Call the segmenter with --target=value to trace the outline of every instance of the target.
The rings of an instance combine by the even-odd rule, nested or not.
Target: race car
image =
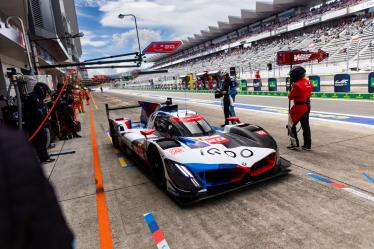
[[[115,147],[120,150],[128,152],[141,160],[141,164],[149,171],[155,182],[160,188],[164,189],[177,200],[183,202],[194,202],[218,195],[278,176],[288,173],[290,162],[280,157],[276,142],[268,132],[259,126],[240,122],[235,116],[230,119],[234,124],[225,126],[223,130],[211,126],[204,117],[193,111],[185,109],[181,109],[169,99],[163,104],[139,101],[139,105],[111,108],[106,104],[106,111],[109,123],[109,132]],[[133,121],[128,117],[110,118],[110,111],[117,110],[127,110],[133,108],[141,108],[141,114],[140,121]]]

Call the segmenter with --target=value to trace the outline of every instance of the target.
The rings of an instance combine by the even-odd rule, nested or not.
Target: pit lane
[[[313,152],[295,152],[284,149],[289,142],[285,130],[286,116],[245,110],[236,110],[242,121],[260,125],[269,131],[277,141],[282,155],[293,163],[292,171],[289,176],[263,183],[244,190],[232,193],[185,208],[180,208],[164,193],[157,189],[129,158],[126,158],[127,167],[120,167],[117,155],[106,136],[107,122],[104,109],[104,102],[114,106],[136,103],[139,99],[156,101],[155,99],[124,94],[96,93],[94,95],[98,109],[94,113],[96,132],[114,248],[156,248],[142,215],[152,211],[171,248],[374,248],[374,219],[373,212],[374,202],[312,178],[308,174],[313,173],[326,177],[362,193],[373,196],[374,184],[361,175],[365,172],[374,177],[372,156],[374,152],[374,129],[345,123],[337,123],[314,119],[311,122],[313,141]],[[77,248],[99,248],[98,228],[95,199],[95,187],[90,150],[89,126],[84,124],[83,131],[84,138],[67,142],[55,149],[63,151],[74,149],[78,152],[68,157],[60,157],[53,166],[46,166],[46,171],[55,187],[67,218],[77,237]],[[222,107],[202,105],[190,102],[187,107],[204,115],[210,123],[217,126],[223,122]],[[127,112],[130,117],[138,118],[139,113],[134,110]],[[237,102],[252,103],[253,99],[243,97]],[[361,104],[363,109],[370,109],[370,103]],[[88,115],[82,115],[82,123],[87,123]],[[330,109],[336,101],[331,101],[326,104]],[[367,115],[353,110],[352,114]],[[166,93],[172,97],[179,94]],[[114,115],[122,116],[121,111]],[[320,111],[337,111],[321,109]]]

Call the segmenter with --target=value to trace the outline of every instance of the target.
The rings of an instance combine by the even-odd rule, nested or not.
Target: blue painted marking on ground
[[[374,183],[374,178],[372,177],[367,173],[366,173],[361,174],[366,177],[370,182]]]
[[[145,222],[146,222],[148,226],[151,233],[153,233],[159,229],[158,225],[152,213],[148,213],[144,215]]]
[[[374,117],[361,117],[352,115],[342,114],[328,113],[313,111],[310,113],[310,117],[313,118],[325,120],[330,120],[356,124],[362,124],[367,125],[374,126]],[[284,114],[288,113],[288,110],[283,108],[277,107],[270,107],[253,105],[240,103],[235,103],[235,107],[241,109],[257,111],[272,113],[279,113]],[[215,102],[209,102],[208,105],[222,106],[222,103],[218,101],[213,101]]]
[[[329,184],[333,183],[334,182],[330,180],[330,179],[322,177],[322,176],[312,173],[308,173],[308,177],[309,176],[315,179]]]

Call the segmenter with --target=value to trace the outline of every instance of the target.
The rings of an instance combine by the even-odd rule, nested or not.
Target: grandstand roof
[[[249,25],[256,22],[280,12],[296,6],[300,6],[307,5],[311,0],[274,0],[266,2],[260,0],[256,1],[254,9],[241,9],[241,16],[228,16],[228,21],[217,21],[217,27],[213,26],[209,26],[206,30],[201,30],[200,33],[194,34],[184,40],[182,46],[176,51],[173,54],[177,53],[181,51],[202,43],[224,35],[237,29],[244,26]],[[170,56],[172,54],[160,54],[162,55],[157,55],[150,58],[151,61],[157,61],[163,58]]]

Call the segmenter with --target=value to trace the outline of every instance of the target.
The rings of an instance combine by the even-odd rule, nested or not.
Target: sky
[[[133,14],[137,17],[141,47],[143,50],[151,41],[182,40],[202,30],[207,30],[209,26],[217,26],[217,21],[227,21],[229,15],[240,16],[240,10],[253,8],[254,0],[75,0],[77,14],[80,32],[84,32],[84,36],[81,40],[83,53],[81,59],[83,60],[137,51],[137,42],[134,21],[130,16],[123,19],[118,18],[119,13],[127,14],[129,13]],[[100,74],[112,74],[126,71],[126,69],[101,69],[99,70],[89,70],[89,75]]]

